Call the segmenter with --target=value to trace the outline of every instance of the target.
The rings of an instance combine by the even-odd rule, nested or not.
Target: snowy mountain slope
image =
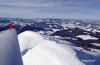
[[[45,38],[45,39],[39,34],[35,32],[29,31],[25,31],[27,32],[24,32],[18,35],[19,40],[21,49],[22,50],[21,53],[22,51],[24,65],[42,65],[40,64],[45,65],[100,65],[100,51],[96,49],[91,49],[92,51],[88,51],[83,49],[84,48],[78,47],[69,42],[62,40],[59,38],[58,37],[54,38],[53,39],[54,41]],[[27,50],[24,54],[23,53],[24,50]],[[56,40],[58,41],[55,42],[55,39]],[[31,41],[28,43],[26,42]],[[91,52],[94,51],[96,52]],[[53,37],[49,37],[51,38]],[[22,39],[24,40],[21,40]]]
[[[14,28],[17,29],[17,33],[20,35],[18,35],[21,49],[22,55],[23,56],[25,55],[27,51],[30,52],[27,50],[32,50],[35,46],[35,48],[40,45],[40,40],[39,42],[38,40],[39,39],[35,39],[36,37],[33,37],[33,33],[32,31],[30,35],[28,31],[27,34],[23,31],[25,31],[29,30],[37,32],[43,35],[44,36],[45,36],[44,38],[49,40],[50,41],[54,41],[58,44],[62,44],[67,47],[71,47],[70,48],[75,50],[73,51],[77,54],[76,55],[80,61],[81,61],[87,65],[100,65],[100,59],[99,61],[100,55],[100,31],[99,33],[100,29],[100,21],[90,20],[83,20],[67,19],[36,19],[38,20],[33,19],[29,20],[31,19],[23,19],[17,18],[19,19],[9,19],[10,22],[12,22]],[[0,20],[0,31],[7,30],[9,27],[9,22],[6,22],[6,19],[2,19],[4,20]],[[34,32],[34,36],[37,36],[37,37],[38,38],[38,36]],[[39,44],[37,44],[37,40],[38,41]],[[44,41],[44,40],[45,39],[41,40]],[[33,43],[35,44],[32,44]]]
[[[84,40],[93,39],[94,40],[98,40],[98,38],[90,36],[91,35],[79,35],[75,37],[82,38]]]
[[[92,50],[90,51],[85,50],[81,47],[78,47],[72,43],[71,42],[67,42],[66,40],[66,42],[63,40],[59,39],[59,37],[51,37],[49,38],[54,38],[52,39],[58,43],[56,44],[60,44],[60,43],[73,49],[76,53],[76,55],[80,61],[82,61],[84,64],[89,65],[100,65],[100,50],[91,48],[88,48]]]
[[[41,39],[43,39],[40,35],[36,35],[38,34],[31,31],[26,31],[18,35],[18,37],[20,48],[23,56],[29,49],[30,49],[34,47],[39,44],[39,41],[40,43]]]
[[[75,50],[76,54],[76,55],[80,61],[81,61],[86,65],[100,65],[100,51],[95,49],[95,52],[89,51],[87,51],[83,49],[80,47],[72,46],[68,46],[71,47]],[[93,48],[92,50],[94,50]]]
[[[21,49],[22,54],[24,50],[30,50],[25,54],[23,55],[23,59],[24,65],[42,65],[40,64],[45,65],[85,65],[81,62],[80,62],[76,55],[76,52],[71,49],[70,47],[62,45],[63,44],[56,44],[55,42],[43,39],[44,38],[39,35],[39,34],[29,31],[25,31],[27,32],[24,32],[20,34],[18,35],[20,36],[18,36]]]
[[[13,28],[11,32],[11,30],[7,30],[0,32],[0,65],[23,65],[21,56],[18,42],[16,30],[14,29]]]

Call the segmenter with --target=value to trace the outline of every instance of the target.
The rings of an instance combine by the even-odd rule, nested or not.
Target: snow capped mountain
[[[24,65],[42,65],[40,64],[45,65],[74,65],[72,64],[77,65],[85,65],[81,62],[80,62],[76,56],[76,54],[74,50],[73,50],[69,47],[62,44],[57,44],[57,43],[52,41],[46,40],[38,34],[30,31],[27,31],[22,33],[18,35],[20,36],[18,36],[21,49],[22,50],[29,50],[26,52],[27,53],[23,55],[23,59]],[[22,52],[23,54],[23,51]]]
[[[24,65],[42,65],[40,64],[47,65],[53,65],[51,64],[58,65],[99,65],[100,57],[100,52],[99,50],[95,50],[98,52],[95,52],[87,51],[81,48],[82,47],[77,47],[74,45],[68,42],[63,42],[63,40],[60,41],[61,40],[57,37],[59,39],[55,39],[59,41],[61,42],[56,42],[52,40],[51,41],[49,40],[45,40],[47,39],[43,37],[38,33],[30,31],[25,31],[27,32],[24,32],[18,35],[20,46],[21,50],[28,50],[23,54],[23,51],[21,51],[23,55],[23,58]]]
[[[24,64],[25,65],[60,65],[100,65],[100,30],[100,22],[95,20],[86,20],[68,19],[54,19],[50,18],[40,19],[29,19],[11,18],[7,18],[1,19],[0,17],[0,31],[3,31],[9,29],[9,23],[12,22],[13,26],[17,31],[20,48],[22,57]],[[1,22],[4,21],[5,21],[5,23]],[[9,21],[11,22],[6,22]]]

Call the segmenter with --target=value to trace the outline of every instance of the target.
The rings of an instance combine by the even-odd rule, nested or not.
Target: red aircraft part
[[[13,27],[12,23],[10,23],[9,25],[11,32],[13,28]]]

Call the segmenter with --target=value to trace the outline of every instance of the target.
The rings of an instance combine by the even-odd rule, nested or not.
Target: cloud
[[[19,6],[17,7],[22,6],[20,7],[25,6],[23,7],[27,6],[25,7],[29,6],[38,7],[42,6],[40,7],[46,7],[49,6],[47,7],[51,6],[53,7],[54,6],[66,6],[64,7],[68,6],[71,7],[71,6],[75,7],[76,6],[80,6],[84,4],[83,2],[79,2],[83,0],[0,0],[0,3],[3,7],[3,5],[10,6]]]
[[[41,3],[31,2],[33,3],[29,2],[18,2],[10,3],[2,2],[1,4],[0,2],[0,6],[5,7],[5,6],[8,7],[50,7],[54,5],[53,3]]]
[[[0,12],[1,16],[5,16],[18,17],[18,16],[21,17],[57,17],[66,18],[64,17],[69,18],[67,17],[72,18],[96,18],[97,16],[97,19],[100,13],[99,10],[100,12],[100,0],[0,0]]]

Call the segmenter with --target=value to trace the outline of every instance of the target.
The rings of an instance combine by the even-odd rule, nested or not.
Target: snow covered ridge
[[[12,32],[11,30],[7,30],[0,32],[0,65],[23,65],[21,56],[20,52],[19,45],[17,37],[17,34],[15,29],[12,29]]]
[[[98,50],[96,50],[96,52],[87,51],[81,48],[82,47],[73,46],[66,44],[59,44],[54,41],[47,40],[43,38],[40,34],[30,31],[25,31],[27,32],[24,32],[18,35],[18,37],[21,49],[21,52],[23,56],[22,55],[24,65],[100,65],[100,51]],[[26,42],[26,41],[31,41],[27,43]],[[24,55],[23,53],[24,51]],[[20,40],[21,39],[23,40]],[[62,41],[63,43],[63,40]]]
[[[73,51],[70,47],[60,44],[55,44],[57,43],[52,41],[46,40],[42,37],[42,36],[37,33],[31,31],[28,31],[24,32],[18,35],[19,42],[21,50],[23,57],[23,61],[24,65],[85,65],[80,61],[79,60],[76,55],[75,51]],[[24,54],[22,53],[25,52]]]
[[[18,37],[20,48],[23,56],[25,53],[26,52],[30,49],[34,47],[36,47],[36,45],[38,45],[42,40],[43,42],[42,38],[43,39],[40,35],[34,32],[30,31],[26,31],[18,35]]]

